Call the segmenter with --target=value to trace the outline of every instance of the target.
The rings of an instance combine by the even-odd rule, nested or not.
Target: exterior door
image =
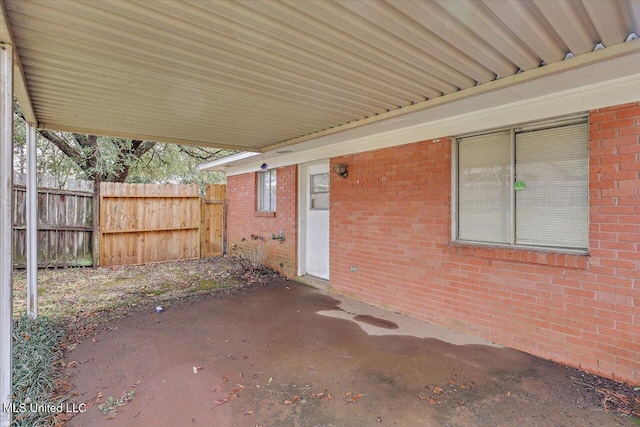
[[[329,183],[329,163],[324,163],[306,166],[306,193],[305,258],[306,274],[324,279],[329,279]]]

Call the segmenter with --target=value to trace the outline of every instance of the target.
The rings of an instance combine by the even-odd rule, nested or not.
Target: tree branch
[[[41,136],[53,144],[76,163],[80,166],[80,161],[84,161],[83,157],[81,152],[74,147],[65,139],[59,136],[55,133],[51,131],[39,129],[38,132]]]

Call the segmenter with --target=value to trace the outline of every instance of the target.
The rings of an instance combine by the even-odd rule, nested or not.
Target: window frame
[[[451,151],[451,243],[458,245],[498,247],[517,250],[528,250],[575,254],[589,254],[589,193],[587,189],[587,221],[586,225],[587,241],[587,248],[576,248],[545,245],[528,245],[516,243],[516,191],[512,188],[510,194],[510,222],[509,226],[510,234],[510,243],[500,243],[459,239],[459,232],[460,228],[459,223],[460,214],[459,205],[459,181],[460,177],[459,170],[459,159],[460,139],[506,131],[510,131],[510,155],[511,161],[510,182],[515,184],[516,174],[516,134],[520,132],[584,123],[589,124],[589,117],[587,113],[548,121],[534,122],[526,124],[495,129],[489,131],[464,134],[452,138]],[[589,183],[589,134],[587,134],[587,141],[585,141],[587,152],[587,172],[585,177],[588,189]]]
[[[309,176],[309,209],[311,210],[326,211],[330,209],[330,203],[329,199],[326,208],[316,207],[314,205],[314,196],[317,194],[326,194],[328,200],[330,196],[330,184],[327,184],[327,188],[326,191],[314,191],[314,176],[326,175],[330,182],[330,172],[322,172],[324,173],[313,174]]]
[[[277,206],[277,174],[276,169],[269,169],[264,171],[259,171],[257,174],[256,208],[256,212],[264,212],[271,213],[276,212]],[[263,202],[265,185],[265,177],[268,176],[270,186],[269,199],[268,207],[263,206]]]

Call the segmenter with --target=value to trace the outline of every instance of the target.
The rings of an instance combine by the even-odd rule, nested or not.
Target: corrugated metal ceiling
[[[405,0],[239,1],[113,0],[109,1],[43,0],[3,0],[37,121],[46,128],[261,151],[276,144],[411,106],[448,94],[564,60],[568,53],[578,56],[592,51],[600,43],[606,47],[622,43],[640,27],[640,2],[636,0],[532,0],[456,0],[415,1]]]

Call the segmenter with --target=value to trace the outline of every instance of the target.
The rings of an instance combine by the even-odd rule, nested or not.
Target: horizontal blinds
[[[510,243],[511,205],[510,199],[511,193],[510,177],[511,173],[511,131],[503,131],[494,133],[462,138],[458,140],[458,238],[462,240],[502,243]]]
[[[276,197],[275,193],[276,189],[276,170],[268,170],[270,171],[260,172],[259,175],[258,185],[259,189],[258,200],[258,210],[263,211],[276,211]]]
[[[516,134],[516,181],[524,183],[524,189],[516,192],[516,243],[521,244],[586,249],[588,244],[588,127],[587,122],[551,128],[527,131]]]

